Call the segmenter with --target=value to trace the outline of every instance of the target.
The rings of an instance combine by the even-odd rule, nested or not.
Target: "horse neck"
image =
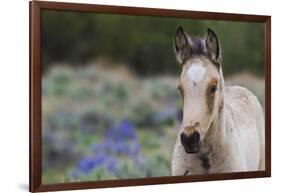
[[[218,141],[220,141],[224,138],[225,132],[225,128],[224,113],[224,109],[222,108],[216,116],[215,116],[205,137],[205,141],[208,143],[209,142],[211,144],[217,144]],[[215,141],[216,143],[212,143]]]

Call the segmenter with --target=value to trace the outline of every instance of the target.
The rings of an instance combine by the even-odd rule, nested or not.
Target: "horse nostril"
[[[198,151],[199,146],[200,136],[199,132],[195,131],[192,134],[188,135],[187,134],[183,132],[181,135],[181,142],[184,148],[187,153],[194,153]]]
[[[181,135],[181,139],[182,143],[185,143],[187,145],[191,145],[196,143],[199,142],[200,136],[199,132],[195,131],[191,134],[189,135],[188,135],[183,132]]]
[[[190,144],[191,143],[195,143],[199,142],[200,136],[199,132],[196,131],[192,133],[189,137]]]

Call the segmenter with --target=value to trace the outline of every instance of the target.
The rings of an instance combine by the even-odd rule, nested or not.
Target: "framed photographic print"
[[[141,185],[264,177],[271,177],[271,17],[267,16],[160,9],[35,1],[30,1],[30,8],[30,188],[31,192]]]

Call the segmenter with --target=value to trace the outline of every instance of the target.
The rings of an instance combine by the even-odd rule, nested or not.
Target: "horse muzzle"
[[[183,131],[180,137],[181,137],[181,142],[183,146],[186,153],[195,153],[199,152],[200,146],[200,135],[198,131],[194,131],[193,133],[189,134],[189,135],[184,132]]]

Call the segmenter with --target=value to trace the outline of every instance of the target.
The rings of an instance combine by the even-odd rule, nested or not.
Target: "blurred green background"
[[[171,175],[170,170],[171,156],[182,114],[180,96],[177,90],[178,77],[182,67],[177,64],[173,49],[173,40],[175,32],[178,26],[183,26],[186,32],[192,35],[205,36],[208,27],[216,32],[221,42],[223,51],[223,70],[227,85],[239,85],[250,89],[259,99],[262,104],[264,100],[264,26],[260,23],[233,22],[221,21],[183,19],[163,17],[133,16],[44,10],[42,16],[42,67],[43,72],[42,83],[42,146],[43,150],[42,165],[43,172],[42,177],[43,183],[59,183],[73,181],[85,181],[163,176]]]

